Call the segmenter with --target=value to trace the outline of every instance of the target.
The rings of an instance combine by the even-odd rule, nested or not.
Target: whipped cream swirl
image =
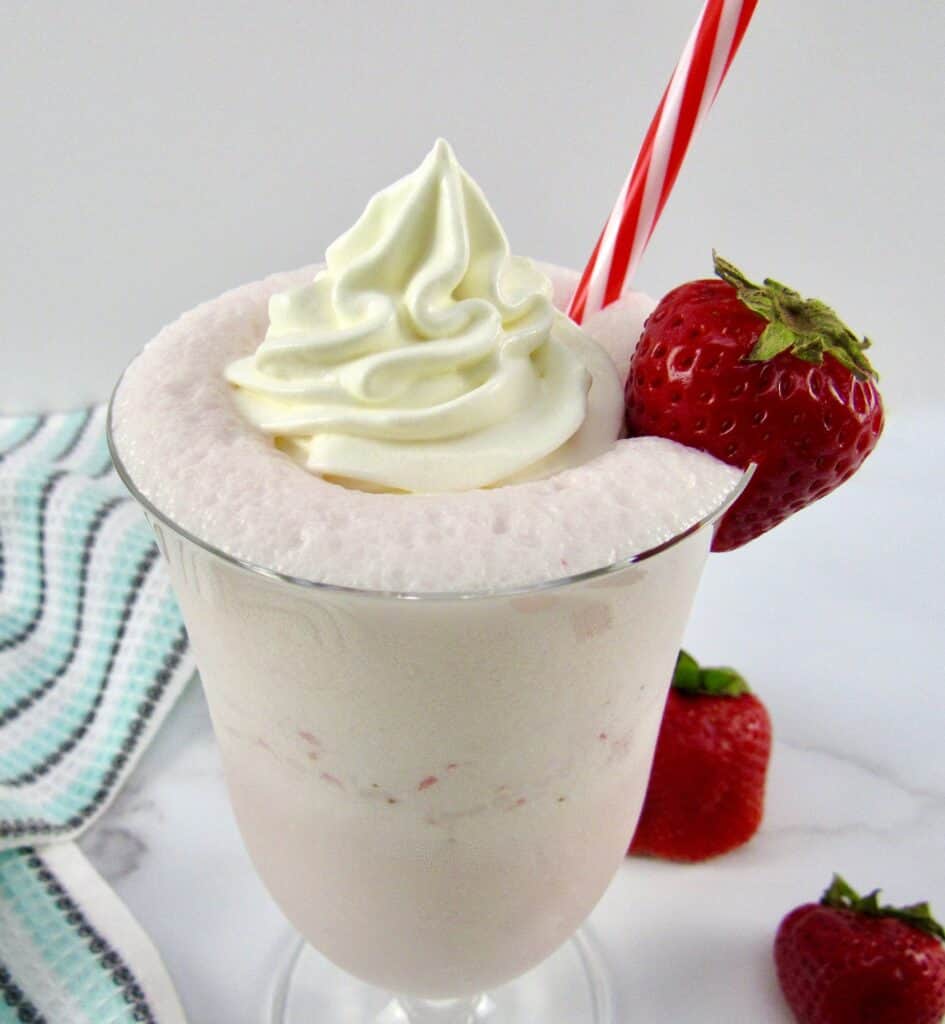
[[[325,267],[310,284],[270,298],[268,332],[256,352],[227,366],[226,376],[246,417],[312,472],[356,486],[417,492],[467,490],[550,473],[605,451],[619,435],[622,406],[617,374],[602,351],[552,306],[550,281],[528,261],[512,256],[502,229],[478,186],[461,168],[447,142],[440,140],[417,170],[373,197],[358,222],[327,249]],[[592,382],[602,401],[595,403],[595,415],[588,418],[588,393]]]

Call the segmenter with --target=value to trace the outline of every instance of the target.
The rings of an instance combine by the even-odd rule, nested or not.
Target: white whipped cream
[[[602,349],[552,306],[550,281],[527,260],[512,256],[504,233],[478,186],[459,165],[449,145],[440,139],[417,170],[373,197],[358,222],[327,249],[325,267],[310,284],[273,296],[269,304],[270,328],[255,353],[230,364],[225,372],[244,416],[312,472],[359,486],[418,492],[460,491],[549,475],[600,455],[619,437],[624,411],[620,384],[615,367]]]

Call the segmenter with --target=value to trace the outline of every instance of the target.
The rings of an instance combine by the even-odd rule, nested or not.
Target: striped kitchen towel
[[[50,1009],[51,992],[69,993],[65,970],[79,973],[83,958],[113,976],[110,921],[131,953],[119,976],[144,990],[140,975],[163,975],[156,954],[136,964],[133,956],[149,947],[143,936],[129,940],[128,913],[70,844],[108,805],[194,671],[183,625],[149,528],[112,469],[105,442],[103,406],[67,414],[0,418],[0,1023],[45,1020],[46,1024],[181,1019],[178,1007],[161,1017],[126,995],[133,990],[120,984],[122,1017],[98,1007],[91,1016],[78,1016],[77,1003],[65,1011]],[[46,887],[44,871],[59,879]],[[95,918],[95,927],[75,922]]]
[[[70,414],[0,419],[0,849],[76,836],[105,808],[193,672],[184,629],[152,536],[140,512],[112,470],[104,435],[104,407]]]
[[[37,849],[27,848],[0,854],[0,1024],[185,1024],[184,1014],[158,952],[124,905],[85,860],[75,843],[63,842]]]

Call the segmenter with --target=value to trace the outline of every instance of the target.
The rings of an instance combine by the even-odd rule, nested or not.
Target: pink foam
[[[735,486],[741,474],[704,454],[656,437],[622,440],[600,458],[547,479],[496,489],[437,495],[370,494],[341,487],[306,472],[240,417],[222,373],[228,362],[255,349],[266,332],[268,296],[312,278],[317,268],[309,267],[243,286],[194,309],[161,331],[127,370],[114,404],[115,437],[120,456],[140,491],[167,516],[197,536],[236,557],[291,575],[345,586],[409,592],[457,592],[525,586],[597,568],[662,543],[715,509]],[[633,293],[587,322],[586,329],[610,352],[623,375],[652,301]],[[556,303],[564,306],[578,275],[544,265],[554,284]]]

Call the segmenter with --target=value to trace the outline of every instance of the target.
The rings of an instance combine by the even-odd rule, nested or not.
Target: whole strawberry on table
[[[880,905],[878,890],[862,897],[837,875],[818,903],[809,903],[792,910],[781,922],[775,941],[774,956],[781,989],[799,1024],[939,1024],[945,1015],[945,932],[925,903],[899,908]]]
[[[766,775],[771,747],[771,723],[766,709],[737,672],[729,668],[701,668],[687,652],[680,651],[658,739],[654,763],[641,817],[628,852],[682,861],[699,861],[723,854],[747,842],[757,830],[762,819]]]

